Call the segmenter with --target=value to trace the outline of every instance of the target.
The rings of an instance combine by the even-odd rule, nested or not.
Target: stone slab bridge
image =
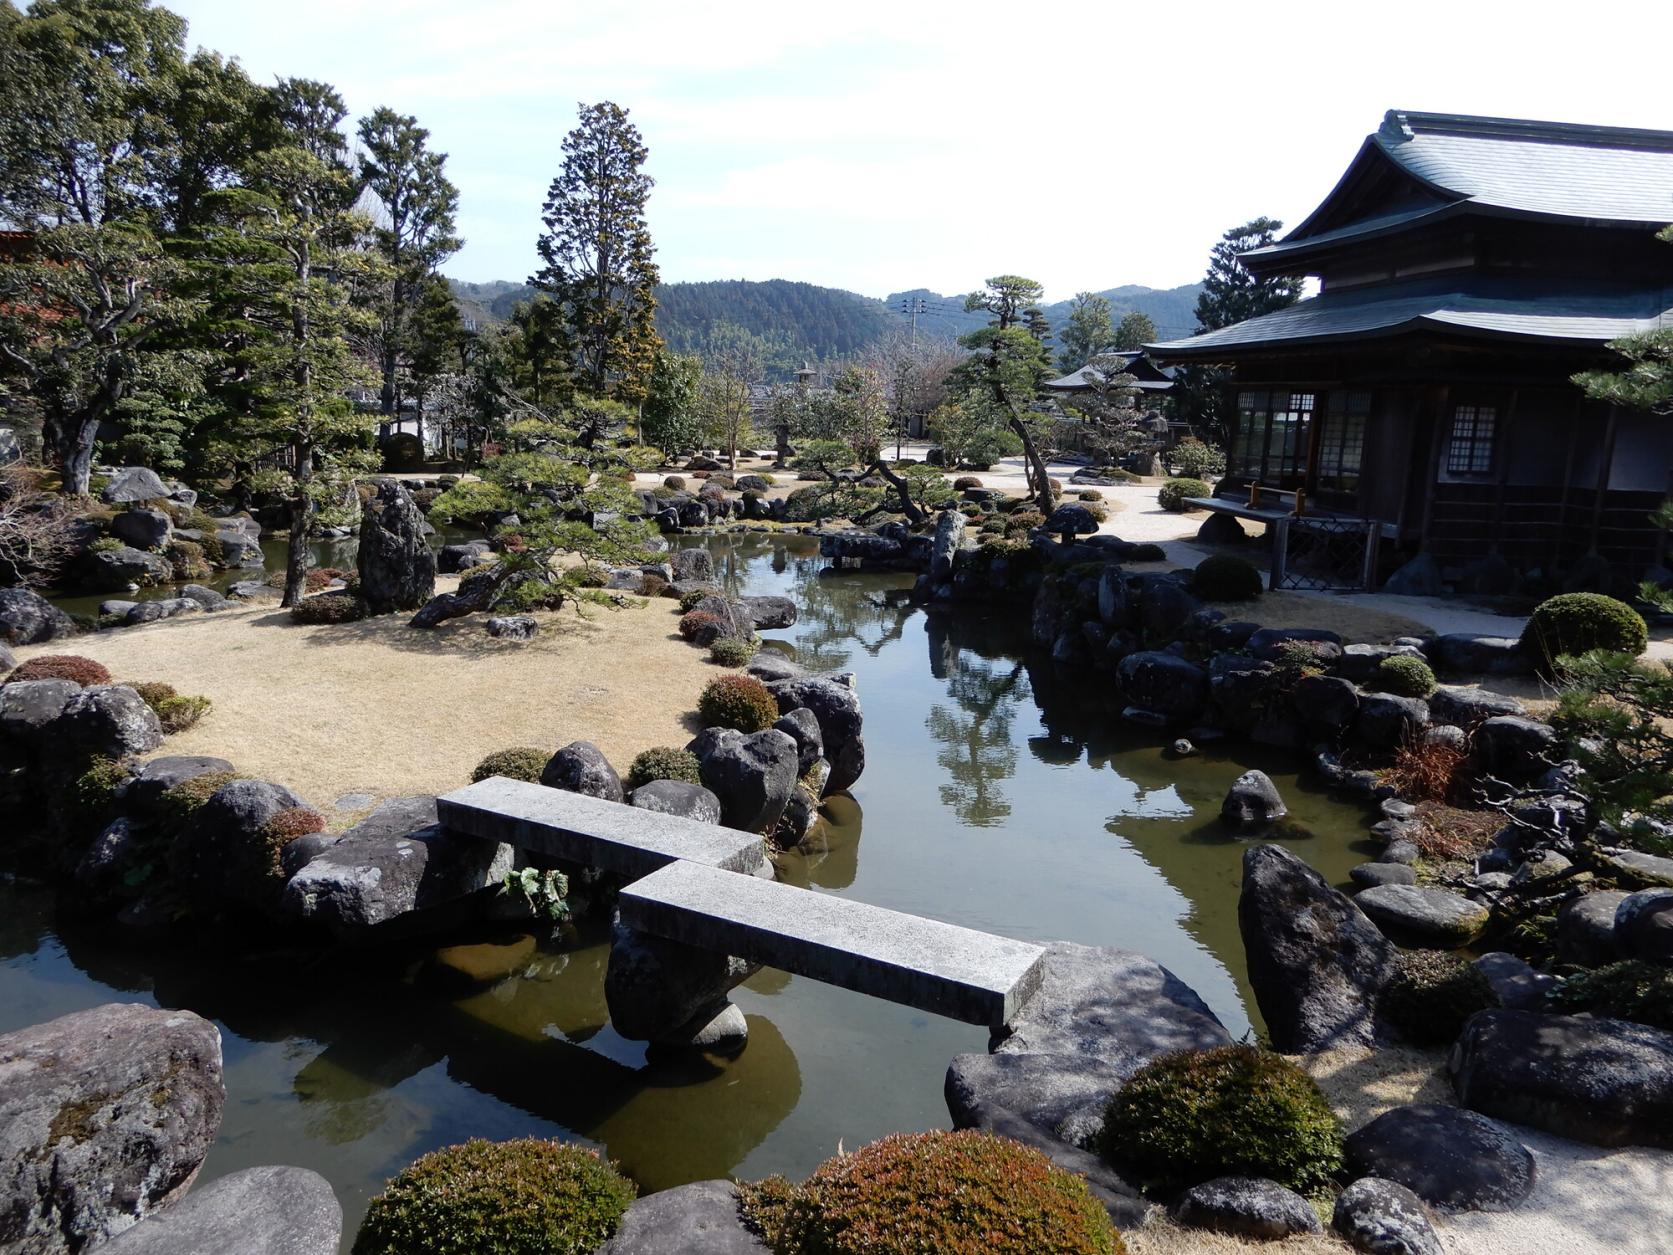
[[[438,819],[454,831],[549,858],[601,869],[623,879],[605,989],[613,1024],[623,1036],[662,1043],[721,1048],[740,1046],[747,1031],[741,1014],[725,995],[760,966],[771,967],[993,1030],[1008,1024],[1041,985],[1045,947],[775,882],[761,836],[543,786],[495,776],[438,798]]]

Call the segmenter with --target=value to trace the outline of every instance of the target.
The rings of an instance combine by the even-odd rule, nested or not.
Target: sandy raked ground
[[[682,721],[717,668],[677,636],[678,603],[661,597],[640,608],[540,613],[541,634],[530,643],[504,642],[486,636],[481,615],[449,622],[432,631],[409,630],[404,614],[341,625],[299,626],[274,602],[103,633],[17,651],[20,658],[73,651],[104,663],[117,681],[162,680],[184,693],[209,695],[215,705],[200,725],[167,739],[162,753],[219,755],[246,773],[290,786],[339,828],[365,807],[339,811],[333,803],[346,794],[367,794],[376,799],[446,791],[468,782],[473,765],[493,750],[524,744],[554,750],[575,739],[592,740],[622,772],[638,752],[656,745],[684,745],[693,734]],[[452,589],[457,577],[440,577],[438,590]]]

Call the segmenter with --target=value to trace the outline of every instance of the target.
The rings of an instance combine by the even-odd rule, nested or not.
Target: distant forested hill
[[[925,309],[918,319],[919,335],[952,339],[984,324],[985,314],[964,312],[963,294],[941,295],[924,288],[895,293],[881,301],[847,291],[787,280],[722,280],[659,285],[657,327],[670,346],[681,352],[701,351],[716,324],[736,324],[769,341],[771,374],[782,378],[803,358],[828,361],[858,353],[906,322],[911,301],[923,299]],[[1105,290],[1115,321],[1134,309],[1149,315],[1165,339],[1190,335],[1195,327],[1194,306],[1201,285],[1191,284],[1165,290],[1129,285]],[[535,295],[527,285],[504,281],[477,283],[451,281],[464,317],[482,322],[507,320],[517,304]],[[1067,299],[1042,307],[1054,329],[1066,321],[1071,303]]]

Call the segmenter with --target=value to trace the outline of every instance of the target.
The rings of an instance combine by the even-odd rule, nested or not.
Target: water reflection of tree
[[[911,577],[903,574],[821,576],[829,563],[817,555],[817,543],[811,540],[775,540],[767,544],[723,543],[715,548],[716,573],[734,590],[760,591],[760,579],[750,580],[750,566],[760,562],[788,583],[784,593],[798,604],[798,619],[794,635],[797,660],[816,671],[845,669],[856,648],[875,658],[887,645],[900,639],[915,611],[903,598]]]
[[[1004,657],[988,659],[975,652],[983,645],[1003,649],[1006,641],[990,639],[980,623],[937,613],[927,620],[932,673],[946,680],[946,692],[954,704],[935,703],[925,721],[926,729],[940,747],[936,760],[949,778],[938,787],[942,802],[969,826],[993,826],[1008,818],[1012,810],[1000,786],[1016,773],[1018,758],[1013,732],[1016,711],[1031,695],[1024,662]]]

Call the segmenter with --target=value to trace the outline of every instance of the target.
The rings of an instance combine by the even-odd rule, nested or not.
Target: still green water
[[[665,1059],[611,1030],[601,991],[608,936],[598,927],[511,954],[515,975],[483,991],[449,986],[425,950],[346,960],[300,951],[234,957],[206,951],[145,952],[97,927],[61,919],[43,889],[0,885],[0,1032],[114,999],[190,1008],[217,1021],[223,1034],[229,1104],[201,1180],[266,1162],[308,1165],[331,1179],[348,1215],[345,1250],[368,1199],[388,1176],[422,1152],[469,1137],[560,1136],[600,1146],[648,1191],[713,1176],[803,1175],[828,1155],[893,1131],[948,1126],[941,1082],[952,1054],[985,1049],[986,1032],[775,971],[760,972],[735,995],[751,1026],[748,1048],[735,1060]],[[1016,615],[927,613],[902,602],[910,576],[824,576],[811,539],[709,540],[723,579],[738,592],[789,594],[803,609],[795,628],[764,634],[778,648],[817,668],[853,671],[866,714],[867,769],[850,797],[832,799],[820,848],[783,857],[781,880],[1020,938],[1130,947],[1157,958],[1200,992],[1235,1035],[1254,1027],[1235,915],[1242,844],[1221,829],[1216,812],[1229,781],[1252,765],[1271,773],[1298,820],[1315,834],[1290,844],[1334,881],[1366,856],[1368,815],[1300,782],[1286,756],[1238,747],[1170,761],[1145,733],[1123,725],[1103,677],[1062,674],[1028,645]]]

